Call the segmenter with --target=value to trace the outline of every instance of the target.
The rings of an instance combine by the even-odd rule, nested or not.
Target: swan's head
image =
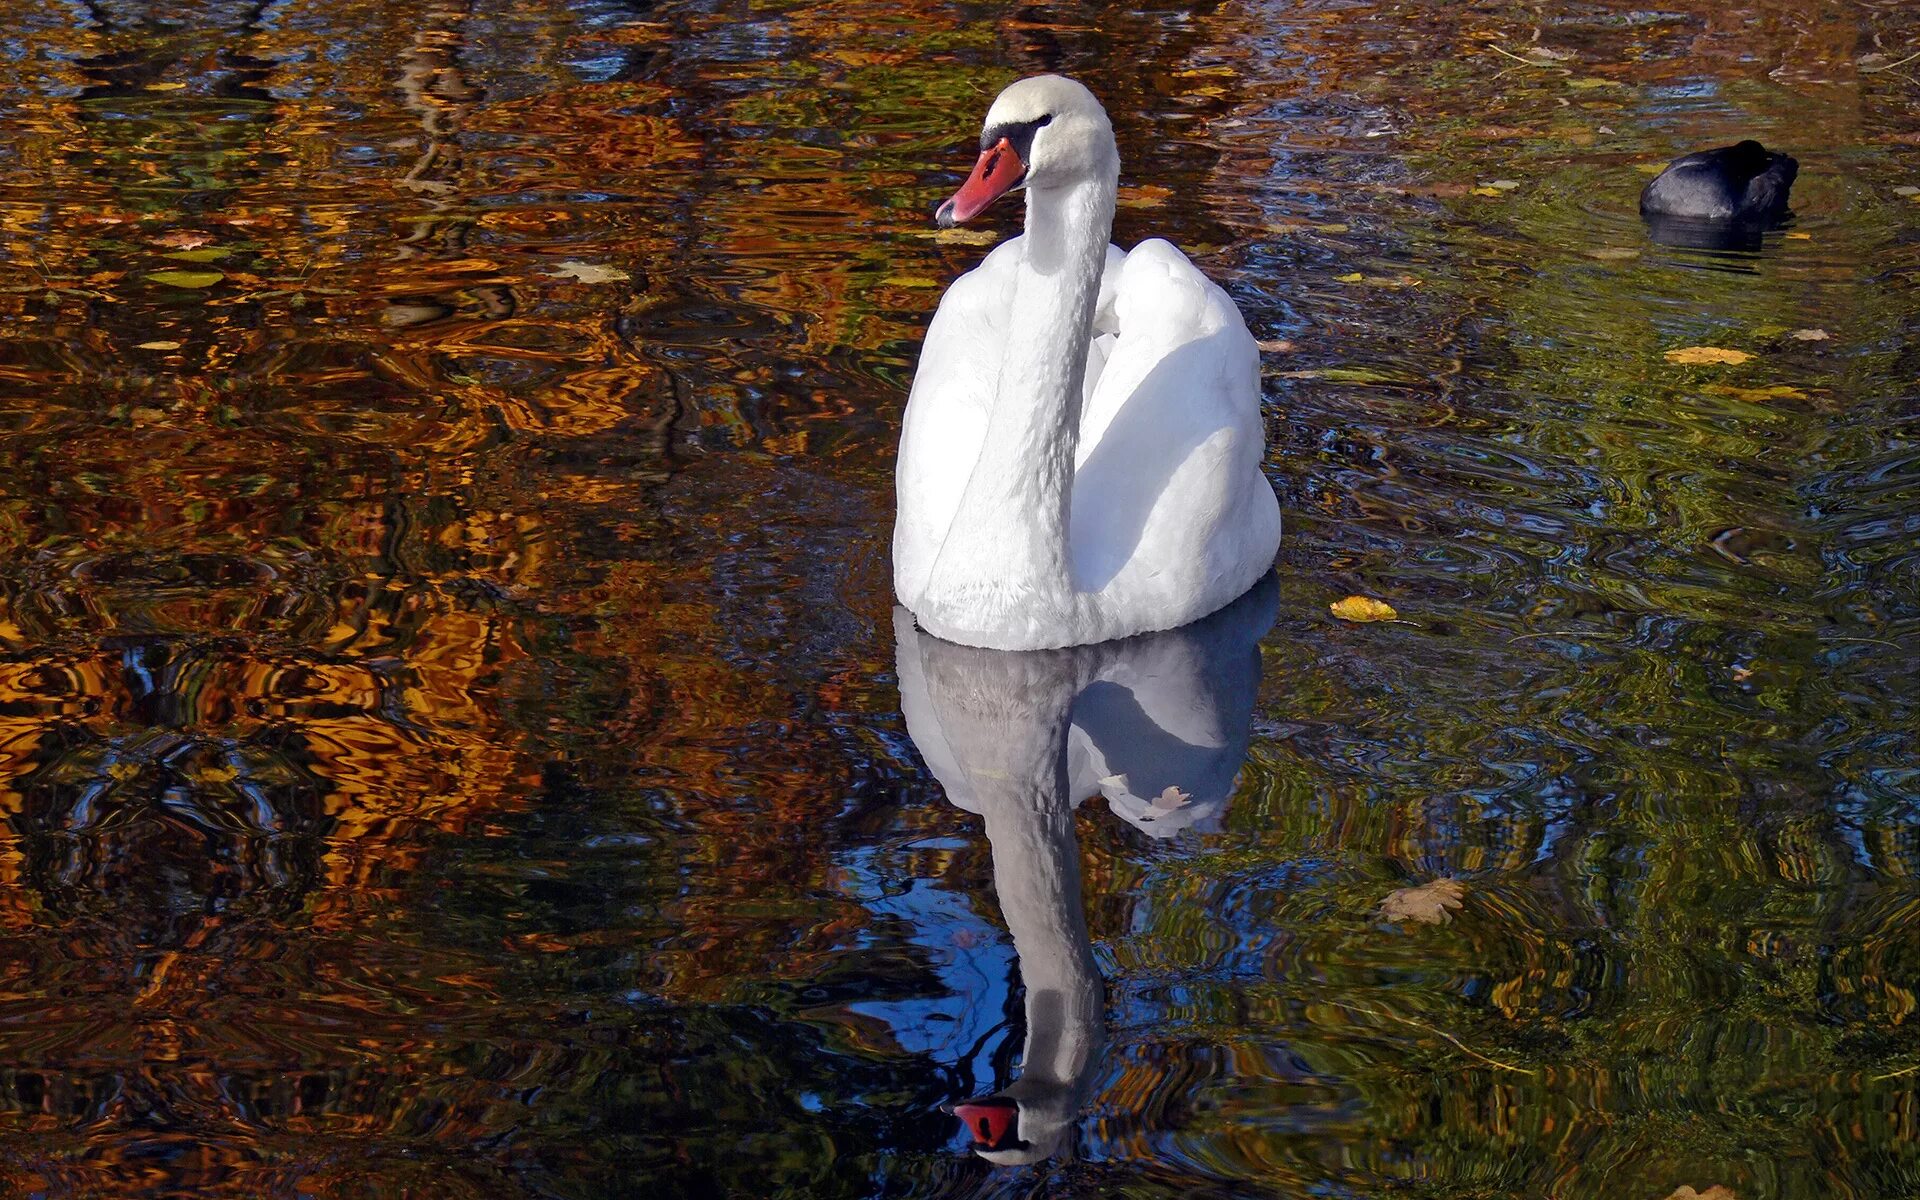
[[[973,1152],[986,1161],[1002,1166],[1030,1165],[1056,1155],[1078,1116],[1077,1107],[1017,1100],[1003,1093],[974,1099],[945,1109],[962,1123],[971,1138]]]
[[[1118,174],[1118,154],[1111,126],[1104,108],[1086,87],[1063,76],[1043,75],[1020,80],[1002,91],[989,109],[981,137],[981,153],[971,175],[955,195],[936,211],[936,221],[944,228],[973,218],[1000,196],[1018,187],[1054,188],[1092,179],[1115,180]]]

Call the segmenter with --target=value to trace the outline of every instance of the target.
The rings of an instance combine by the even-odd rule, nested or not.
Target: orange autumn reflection
[[[1064,1195],[1667,1195],[1682,1183],[1779,1196],[1902,1194],[1915,1182],[1911,792],[1909,401],[1914,277],[1912,6],[1865,3],[1390,5],[1369,0],[1057,6],[943,2],[343,1],[0,4],[0,577],[0,1197],[975,1196],[1048,1186]],[[1006,1082],[1030,1020],[980,827],[937,788],[901,731],[886,559],[892,446],[920,332],[943,287],[1015,219],[958,238],[930,228],[994,89],[1017,74],[1058,68],[1087,78],[1111,106],[1128,166],[1117,240],[1170,235],[1233,292],[1266,345],[1275,479],[1289,511],[1279,631],[1268,639],[1253,754],[1220,828],[1153,843],[1084,805],[1077,850],[1112,1047],[1046,1176],[995,1174],[969,1157],[939,1105]],[[1735,263],[1661,259],[1630,211],[1645,166],[1750,128],[1805,148],[1797,238]],[[1443,875],[1470,880],[1456,920],[1407,933],[1376,920],[1380,896]],[[1741,345],[1750,375],[1688,375],[1663,354],[1689,343]],[[1325,606],[1344,594],[1389,595],[1404,623],[1329,628]]]

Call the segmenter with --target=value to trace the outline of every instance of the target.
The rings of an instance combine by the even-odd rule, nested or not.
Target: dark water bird
[[[1689,154],[1673,160],[1642,192],[1639,208],[1656,242],[1712,249],[1757,249],[1761,232],[1782,223],[1788,216],[1789,194],[1799,168],[1795,158],[1768,150],[1757,141],[1745,140],[1733,145]]]

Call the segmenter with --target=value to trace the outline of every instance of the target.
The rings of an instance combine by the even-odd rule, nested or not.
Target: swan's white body
[[[1037,77],[1009,87],[989,111],[988,130],[1025,127],[1033,164],[1026,168],[1027,233],[1000,246],[947,290],[926,336],[904,422],[898,462],[894,565],[896,594],[927,631],[956,642],[999,649],[1038,649],[1087,644],[1186,624],[1229,603],[1272,567],[1281,532],[1277,500],[1261,469],[1266,443],[1260,411],[1258,351],[1231,299],[1165,240],[1148,240],[1128,254],[1108,244],[1117,187],[1117,153],[1104,111],[1084,87],[1057,77]]]

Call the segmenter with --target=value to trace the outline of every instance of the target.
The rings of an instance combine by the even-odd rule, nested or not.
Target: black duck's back
[[[1790,156],[1769,151],[1757,141],[1746,140],[1734,145],[1677,157],[1641,194],[1640,209],[1643,215],[1755,223],[1775,222],[1786,215],[1790,189],[1797,175],[1797,162]]]

